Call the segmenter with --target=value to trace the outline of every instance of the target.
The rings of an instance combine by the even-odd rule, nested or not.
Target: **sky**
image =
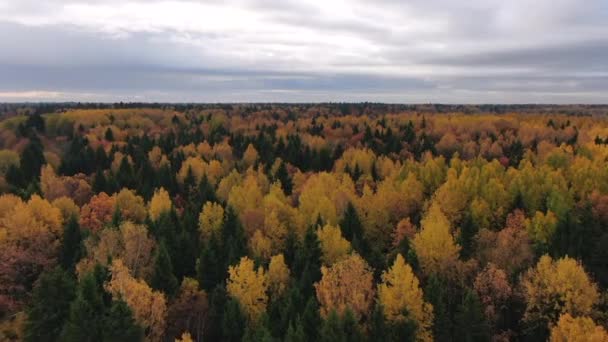
[[[608,0],[307,0],[192,0],[188,1],[132,0],[0,0],[0,102],[48,101],[131,102],[327,102],[454,103],[608,103]]]

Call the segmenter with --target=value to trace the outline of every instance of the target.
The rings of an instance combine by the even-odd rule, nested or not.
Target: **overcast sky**
[[[111,0],[0,0],[0,101],[65,101],[266,102],[373,101],[399,103],[608,103],[608,0],[307,0],[213,0],[201,1]]]

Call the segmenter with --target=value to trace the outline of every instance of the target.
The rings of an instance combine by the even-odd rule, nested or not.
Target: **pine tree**
[[[109,126],[106,131],[104,136],[106,141],[114,141],[114,137],[112,129]]]
[[[65,225],[61,243],[59,259],[60,264],[67,270],[72,270],[83,254],[81,242],[82,243],[81,231],[76,217],[71,217],[66,225]]]
[[[235,299],[230,299],[226,304],[224,311],[222,322],[223,337],[224,341],[231,342],[240,342],[242,337],[244,333],[244,328],[246,325],[246,318],[244,314],[241,309],[239,302]]]
[[[275,179],[279,180],[286,195],[291,195],[293,187],[292,180],[288,173],[287,169],[284,162],[281,162],[275,174]]]
[[[105,176],[103,170],[100,168],[98,168],[95,174],[93,181],[92,188],[93,192],[97,193],[102,192],[108,192],[107,184]]]
[[[154,269],[150,284],[152,288],[163,291],[166,294],[171,297],[174,295],[178,287],[178,283],[177,279],[173,273],[173,269],[170,256],[163,240],[159,245],[156,252],[154,263]]]
[[[237,264],[241,257],[247,254],[247,249],[245,233],[240,221],[236,213],[233,208],[229,206],[226,210],[224,222],[222,229],[222,244],[225,252],[224,259],[226,263],[226,266]]]
[[[352,311],[349,308],[344,314],[342,321],[342,328],[345,335],[346,341],[351,342],[356,342],[363,341],[364,339],[359,327],[358,323]]]
[[[121,300],[114,301],[103,320],[104,331],[103,342],[120,342],[143,341],[143,330],[135,321],[131,310],[125,302]]]
[[[242,339],[243,342],[272,342],[273,340],[272,336],[268,327],[268,320],[267,316],[263,315],[259,320],[259,321],[254,324],[249,324],[246,329],[244,335]]]
[[[212,237],[207,243],[203,245],[200,255],[197,261],[196,268],[197,278],[201,287],[207,291],[213,290],[217,284],[221,283],[225,279],[225,275],[227,271],[224,267],[224,261],[221,257],[221,248],[216,238]]]
[[[294,267],[294,275],[299,278],[298,286],[302,292],[303,296],[308,297],[313,295],[313,283],[320,280],[321,276],[321,271],[320,273],[322,251],[318,237],[312,227],[309,227],[305,235],[302,247],[298,250]]]
[[[57,267],[52,270],[44,273],[41,275],[33,292],[30,306],[27,309],[27,319],[24,331],[26,341],[55,341],[59,337],[62,328],[69,315],[70,309],[70,302],[75,298],[76,286],[72,277],[60,267]]]
[[[433,307],[434,320],[433,329],[433,336],[436,341],[451,341],[451,335],[452,325],[449,314],[447,302],[447,296],[445,286],[441,280],[437,275],[431,275],[424,290],[425,301],[429,302]]]
[[[388,329],[383,309],[381,305],[377,304],[374,308],[371,318],[369,336],[369,341],[386,341],[388,337]]]
[[[284,341],[287,342],[303,342],[307,341],[302,323],[300,319],[298,319],[294,322],[291,322],[287,331],[285,335]]]
[[[103,317],[105,313],[105,309],[102,292],[94,273],[89,273],[82,279],[78,289],[76,298],[70,303],[69,317],[65,325],[61,334],[61,341],[72,342],[86,341],[87,342],[102,341],[103,331]]]
[[[25,183],[28,183],[39,180],[41,167],[47,162],[43,154],[43,147],[37,135],[33,133],[30,137],[30,141],[23,150],[20,156],[20,171]]]
[[[320,331],[319,338],[320,342],[347,342],[346,335],[343,329],[340,318],[335,310],[332,310],[324,321]]]
[[[479,298],[475,292],[467,289],[462,302],[459,306],[455,315],[455,336],[458,336],[461,341],[469,342],[484,341],[488,341],[490,338],[489,326],[485,318]]]
[[[307,341],[315,341],[318,336],[318,331],[321,324],[321,319],[319,315],[319,309],[317,301],[312,295],[308,300],[305,307],[301,320],[304,331],[305,336]]]

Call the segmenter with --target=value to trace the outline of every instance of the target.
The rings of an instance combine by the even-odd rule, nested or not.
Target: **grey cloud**
[[[531,3],[521,0],[507,2],[495,0],[458,2],[444,0],[378,1],[352,0],[342,13],[328,11],[324,2],[253,0],[210,0],[218,6],[252,11],[264,19],[257,27],[237,28],[232,31],[195,30],[166,26],[144,32],[135,30],[119,38],[93,28],[53,21],[53,17],[67,1],[53,0],[42,2],[27,0],[12,2],[0,0],[0,10],[7,11],[0,21],[0,94],[33,90],[64,93],[66,97],[89,96],[93,100],[145,99],[151,101],[312,101],[461,102],[557,102],[606,102],[605,93],[608,89],[608,5],[607,1],[541,0]],[[28,15],[48,18],[50,23],[22,25],[18,19]],[[119,0],[85,0],[78,4],[121,4]],[[430,24],[409,30],[410,21],[416,24]],[[147,6],[151,1],[134,0],[140,6]]]

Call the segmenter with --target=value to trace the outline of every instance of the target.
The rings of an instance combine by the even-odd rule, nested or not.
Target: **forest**
[[[405,106],[374,104],[234,104],[216,105],[123,104],[1,105],[0,130],[0,341],[567,341],[608,341],[608,118],[604,107],[464,106]]]

